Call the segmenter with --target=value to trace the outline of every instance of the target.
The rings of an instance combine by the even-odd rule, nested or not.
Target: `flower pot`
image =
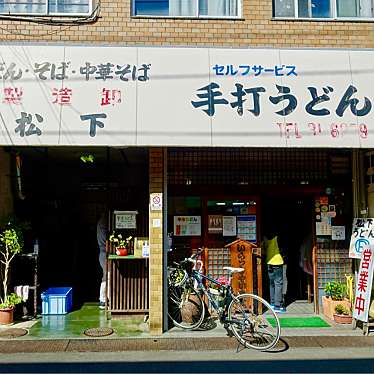
[[[120,247],[116,248],[116,254],[119,256],[126,256],[128,255],[128,251],[127,248],[121,248],[123,247],[119,248]]]
[[[14,319],[13,315],[14,309],[14,307],[10,307],[12,308],[8,308],[0,309],[0,325],[5,325],[13,323]]]
[[[351,324],[352,322],[352,316],[348,315],[340,314],[334,314],[333,317],[335,322],[341,324]]]

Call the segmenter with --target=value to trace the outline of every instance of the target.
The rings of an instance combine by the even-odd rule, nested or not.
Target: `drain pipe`
[[[19,153],[17,153],[15,157],[16,163],[16,178],[17,180],[16,185],[17,195],[20,200],[25,200],[26,196],[23,193],[22,189],[21,172],[21,167],[22,161],[21,157]]]

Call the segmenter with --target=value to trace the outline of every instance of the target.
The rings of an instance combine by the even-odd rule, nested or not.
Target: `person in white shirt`
[[[105,308],[106,294],[106,242],[108,235],[108,228],[107,215],[104,211],[101,215],[99,220],[97,224],[97,240],[99,248],[99,262],[102,269],[102,278],[100,286],[99,306],[100,310]]]

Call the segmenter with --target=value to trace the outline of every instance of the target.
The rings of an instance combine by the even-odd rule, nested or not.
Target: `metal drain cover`
[[[101,337],[110,335],[114,333],[114,331],[112,328],[104,327],[100,327],[96,328],[90,328],[85,330],[84,333],[86,336],[95,337]]]
[[[10,329],[0,330],[0,338],[14,338],[26,335],[28,332],[29,331],[23,328],[8,328]]]

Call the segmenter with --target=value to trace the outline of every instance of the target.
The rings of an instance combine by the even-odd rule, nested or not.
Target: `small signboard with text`
[[[349,258],[361,259],[362,254],[364,249],[371,245],[374,245],[374,218],[354,218],[351,238],[349,250]]]
[[[150,199],[151,211],[162,211],[162,194],[160,193],[152,193],[150,197]]]
[[[136,216],[138,212],[136,211],[114,211],[115,219],[115,229],[136,229]]]

